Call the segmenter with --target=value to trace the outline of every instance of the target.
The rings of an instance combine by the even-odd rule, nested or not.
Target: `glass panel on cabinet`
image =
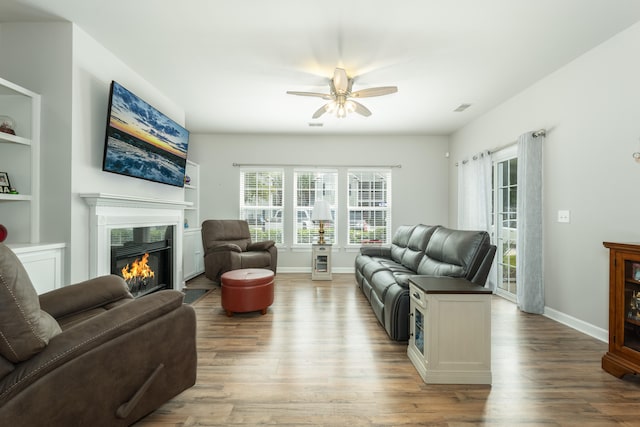
[[[624,298],[624,305],[626,313],[624,327],[624,346],[640,351],[640,262],[625,261],[625,275]]]
[[[415,335],[415,345],[421,354],[424,354],[424,330],[423,315],[421,311],[415,308],[415,323],[414,327]]]

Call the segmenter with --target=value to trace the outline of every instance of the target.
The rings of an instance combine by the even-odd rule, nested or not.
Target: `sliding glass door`
[[[496,294],[512,301],[516,302],[517,276],[516,266],[518,225],[517,210],[517,198],[518,194],[517,179],[517,151],[515,146],[499,151],[493,155],[492,193],[493,211],[492,215],[495,241],[497,246],[496,261],[498,275],[497,280]]]

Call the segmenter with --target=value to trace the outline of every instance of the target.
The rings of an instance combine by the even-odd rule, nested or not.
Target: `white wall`
[[[523,132],[544,128],[548,130],[544,148],[544,253],[546,314],[568,323],[604,340],[608,326],[608,252],[602,245],[603,241],[640,241],[640,199],[637,195],[640,182],[640,164],[633,162],[632,153],[640,150],[640,57],[636,54],[640,43],[639,23],[580,57],[452,135],[450,148],[453,160],[449,170],[450,194],[450,222],[455,225],[457,216],[457,183],[455,161],[483,149],[488,149],[515,141]],[[571,224],[557,223],[557,210],[571,210]]]
[[[12,59],[0,61],[0,76],[31,90],[41,95],[41,154],[40,209],[41,215],[40,242],[65,242],[68,246],[71,229],[70,215],[71,155],[71,99],[72,75],[71,71],[72,49],[71,43],[72,27],[70,23],[2,23],[0,27],[0,57]],[[70,260],[67,247],[66,265],[64,269],[68,280]]]
[[[167,98],[142,77],[78,27],[73,25],[73,102],[72,153],[73,177],[71,189],[71,221],[73,225],[71,236],[71,278],[72,282],[87,278],[89,274],[88,258],[89,246],[88,232],[89,216],[89,209],[79,194],[98,192],[170,200],[184,200],[183,189],[167,185],[114,174],[102,171],[102,164],[110,82],[115,80],[178,123],[184,125],[185,118],[183,109]]]
[[[407,136],[307,136],[285,135],[190,135],[189,158],[200,164],[201,219],[239,218],[239,168],[232,163],[327,165],[390,165],[401,164],[401,168],[392,168],[392,227],[395,231],[398,225],[419,223],[448,225],[448,196],[447,173],[449,160],[444,156],[448,149],[447,137]],[[291,250],[291,242],[285,241],[285,247],[280,248],[278,264],[283,271],[309,271],[311,263],[310,251]],[[352,271],[355,252],[346,250],[344,244],[334,248],[333,267],[339,271]],[[285,194],[286,203],[291,203],[292,194]]]
[[[184,110],[163,95],[141,76],[74,24],[60,23],[0,23],[0,76],[36,92],[42,94],[41,179],[41,242],[64,242],[68,245],[65,260],[65,285],[89,278],[88,245],[89,208],[78,194],[98,192],[172,200],[183,200],[183,189],[117,175],[101,171],[110,81],[116,80],[179,123],[184,124]]]

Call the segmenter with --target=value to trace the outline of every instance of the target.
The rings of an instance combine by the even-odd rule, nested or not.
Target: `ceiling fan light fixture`
[[[347,100],[345,103],[345,108],[347,112],[348,113],[352,113],[356,111],[356,105],[353,101]]]
[[[336,68],[334,72],[333,83],[337,94],[344,94],[348,92],[349,84],[349,79],[345,70],[341,68]]]
[[[397,92],[397,86],[374,87],[352,92],[353,79],[349,78],[345,70],[341,68],[336,68],[333,77],[329,82],[330,94],[314,92],[286,91],[287,94],[303,96],[319,97],[330,101],[322,106],[313,114],[312,118],[316,119],[326,113],[334,114],[339,118],[344,118],[349,114],[354,112],[362,116],[367,117],[371,116],[371,111],[362,104],[351,99],[352,98],[364,98],[391,94]]]

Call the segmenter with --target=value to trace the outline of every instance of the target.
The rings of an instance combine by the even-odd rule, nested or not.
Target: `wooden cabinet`
[[[15,135],[7,133],[0,132],[0,172],[7,172],[11,186],[20,194],[0,193],[0,221],[8,230],[7,243],[20,244],[35,243],[39,242],[39,171],[40,121],[40,95],[0,78],[0,115],[9,117],[16,122]]]
[[[448,384],[492,384],[491,365],[491,290],[459,278],[424,276],[414,276],[409,279],[410,289],[410,334],[407,352],[408,356],[425,383]]]
[[[608,352],[602,357],[602,369],[619,378],[627,374],[635,374],[640,373],[640,244],[603,242],[604,246],[610,250],[609,281],[609,345]]]
[[[312,244],[312,280],[332,280],[331,251],[331,244]]]

